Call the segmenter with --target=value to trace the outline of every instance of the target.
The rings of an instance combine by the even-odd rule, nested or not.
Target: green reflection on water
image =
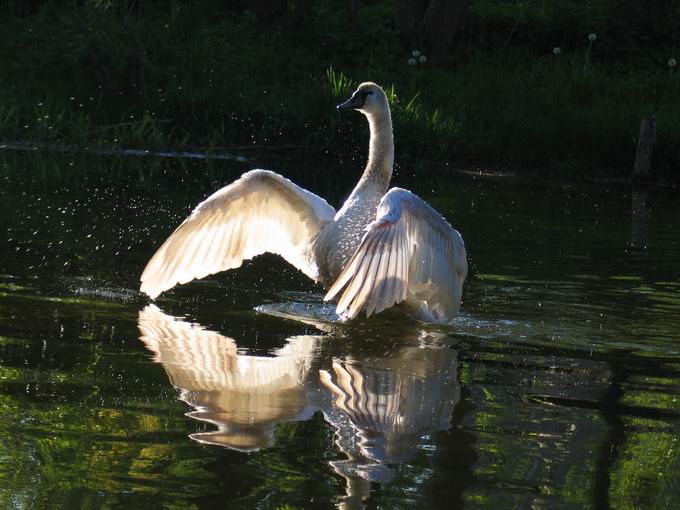
[[[228,385],[219,390],[185,386],[187,376],[217,361],[228,349],[185,362],[183,380],[169,363],[159,364],[139,337],[140,314],[148,302],[136,292],[138,274],[155,247],[199,200],[249,168],[239,163],[175,162],[169,160],[0,155],[1,202],[0,288],[0,504],[4,507],[140,507],[199,508],[228,504],[237,508],[326,508],[335,504],[427,508],[548,506],[565,507],[675,507],[680,503],[678,433],[680,297],[676,202],[659,195],[653,209],[646,251],[630,252],[630,202],[620,199],[625,190],[565,188],[455,176],[399,182],[432,202],[465,235],[472,271],[464,296],[463,314],[448,327],[426,326],[380,317],[350,325],[335,325],[321,303],[321,290],[272,257],[258,260],[237,271],[177,289],[158,301],[167,319],[231,340],[226,363],[245,370],[243,363],[256,358],[283,359],[294,338],[314,338],[302,359],[305,368],[291,381],[294,399],[277,382],[259,408],[237,399]],[[352,187],[350,171],[345,185],[290,163],[279,167],[300,184],[336,202]],[[243,423],[266,424],[266,441],[243,451],[218,445],[219,432]],[[263,304],[269,315],[252,311]],[[255,398],[252,388],[240,396]]]

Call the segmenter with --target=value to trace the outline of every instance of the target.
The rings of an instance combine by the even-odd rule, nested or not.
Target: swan
[[[407,190],[395,187],[388,190],[393,170],[394,152],[391,115],[387,95],[376,83],[366,82],[360,85],[347,101],[337,106],[337,110],[357,110],[366,116],[370,129],[369,158],[361,178],[338,212],[323,199],[274,172],[260,169],[249,171],[199,204],[152,256],[142,273],[140,290],[153,299],[172,287],[222,271],[240,267],[244,261],[266,252],[277,254],[315,281],[320,282],[328,289],[324,300],[337,300],[336,312],[343,318],[353,319],[363,311],[367,317],[400,303],[400,308],[426,322],[446,322],[458,313],[467,271],[466,251],[461,234],[423,200]]]

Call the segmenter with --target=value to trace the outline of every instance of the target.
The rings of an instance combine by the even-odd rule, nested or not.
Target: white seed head
[[[588,36],[588,40],[592,42],[596,40],[597,39],[597,35],[594,33],[590,33]]]
[[[416,63],[416,59],[414,58],[409,58],[408,60],[408,64],[412,66],[414,66]]]
[[[553,54],[555,55],[559,55],[561,52],[561,48],[559,47],[555,47],[553,50]]]
[[[668,61],[668,66],[672,68],[676,66],[677,64],[677,63],[676,59],[672,58],[671,57]]]
[[[413,50],[412,52],[412,56],[415,58],[419,57],[421,54],[419,50]]]
[[[424,55],[420,55],[418,59],[420,63],[425,63],[427,60],[426,56]]]

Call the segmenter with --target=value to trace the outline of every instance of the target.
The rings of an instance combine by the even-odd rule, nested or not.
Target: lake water
[[[565,184],[452,173],[429,178],[401,169],[395,180],[434,205],[464,235],[471,269],[465,288],[462,314],[447,326],[430,326],[384,314],[347,324],[338,323],[322,300],[323,290],[274,257],[264,256],[236,270],[166,292],[153,304],[137,291],[139,274],[157,246],[202,198],[262,162],[183,160],[4,151],[0,159],[0,505],[11,508],[448,508],[676,508],[680,507],[680,200],[674,190],[653,190],[648,196],[595,182]],[[360,161],[347,161],[335,169],[285,161],[268,165],[337,205],[360,173]]]

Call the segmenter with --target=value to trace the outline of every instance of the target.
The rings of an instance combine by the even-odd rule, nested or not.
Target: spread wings
[[[243,261],[266,252],[278,254],[313,279],[317,279],[318,269],[309,249],[309,241],[335,216],[335,210],[323,199],[273,172],[265,170],[252,170],[231,184],[219,190],[197,206],[189,217],[180,225],[151,258],[141,276],[141,290],[153,298],[176,285],[225,270],[240,267]]]
[[[350,318],[354,318],[363,310],[369,316],[410,298],[424,303],[434,320],[441,321],[450,318],[458,312],[462,293],[462,286],[467,274],[466,252],[462,238],[436,211],[415,195],[404,189],[393,188],[382,199],[378,208],[376,221],[370,224],[358,248],[325,296],[326,301],[340,295],[337,307],[338,314],[346,313]]]

